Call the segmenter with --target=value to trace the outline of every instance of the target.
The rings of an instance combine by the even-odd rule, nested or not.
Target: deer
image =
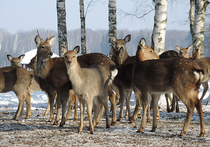
[[[154,60],[150,60],[142,61],[142,56],[141,52],[147,47],[146,41],[143,37],[139,43],[137,48],[136,55],[136,62],[133,69],[132,74],[132,79],[135,93],[141,93],[142,97],[143,113],[141,125],[137,132],[143,132],[145,127],[146,109],[147,109],[149,100],[152,98],[153,114],[156,114],[156,110],[161,93],[173,93],[178,96],[180,100],[184,103],[187,108],[187,114],[182,131],[181,130],[180,136],[183,136],[186,132],[189,126],[193,111],[195,106],[200,116],[200,137],[204,137],[205,131],[203,116],[202,106],[201,102],[198,98],[199,88],[202,81],[204,72],[201,68],[190,59],[182,58],[173,58]],[[156,117],[153,117],[152,132],[156,132],[155,131],[157,127],[157,122]]]
[[[120,96],[122,100],[121,102],[120,111],[119,115],[117,120],[120,121],[123,115],[123,110],[124,100],[126,100],[126,107],[128,111],[129,122],[130,121],[135,120],[137,115],[138,109],[135,109],[135,113],[132,118],[130,108],[130,103],[131,95],[133,90],[132,83],[132,71],[135,62],[126,63],[122,63],[123,61],[122,54],[123,56],[124,49],[122,46],[120,49],[115,51],[112,57],[112,60],[116,62],[114,63],[119,66],[117,66],[118,70],[118,73],[113,82],[114,86],[116,86],[120,93]],[[145,58],[143,59],[146,60],[155,59],[159,59],[159,57],[152,49],[148,47],[149,48],[145,49],[143,53]]]
[[[0,68],[0,93],[4,93],[12,91],[16,94],[17,98],[18,96],[19,104],[17,110],[14,117],[13,118],[15,121],[19,116],[21,111],[25,100],[26,102],[26,119],[29,119],[31,115],[31,103],[30,86],[33,78],[27,70],[21,67],[17,66],[6,66],[8,67],[4,67]]]
[[[200,99],[202,101],[209,87],[208,86],[208,82],[210,78],[210,58],[206,57],[207,58],[200,58],[200,50],[197,46],[193,45],[190,45],[192,49],[191,48],[190,50],[192,50],[192,56],[189,55],[189,48],[190,47],[186,48],[182,48],[178,46],[176,46],[176,49],[179,50],[180,54],[185,58],[189,58],[193,60],[196,64],[198,64],[199,67],[204,70],[204,76],[203,80],[202,85],[204,88],[204,90]],[[182,54],[183,51],[186,54]]]
[[[49,33],[48,31],[47,39],[43,40],[40,36],[38,31],[37,30],[38,35],[36,35],[35,40],[35,41],[37,48],[37,62],[36,67],[34,71],[34,74],[37,79],[37,81],[45,82],[57,92],[57,97],[56,101],[57,105],[57,110],[56,117],[54,123],[56,125],[57,125],[60,118],[61,103],[62,105],[62,117],[59,127],[63,127],[65,123],[66,113],[66,105],[69,95],[69,90],[72,89],[72,85],[68,75],[67,72],[66,66],[63,57],[53,58],[51,58],[52,54],[51,46],[52,46],[55,40],[56,36],[53,36],[49,38]],[[89,53],[91,54],[86,54],[78,57],[78,61],[80,64],[82,68],[91,66],[92,65],[97,64],[101,65],[108,70],[111,69],[109,68],[116,65],[108,58],[103,54],[99,53]],[[52,111],[52,107],[53,105],[54,99],[50,99],[50,111]]]
[[[71,113],[73,109],[75,110],[74,113],[74,121],[77,121],[78,115],[77,108],[78,110],[78,100],[76,96],[72,90],[70,90],[69,93],[68,107],[68,111],[66,117],[66,122],[70,117]],[[27,67],[33,70],[35,69],[37,61],[37,56],[35,56],[31,59],[30,63],[27,64]],[[45,115],[47,115],[49,113],[50,107],[50,100],[48,96],[48,103],[47,108],[44,114]],[[57,109],[57,104],[54,106],[56,106],[55,110],[57,110],[56,107]],[[47,92],[45,92],[46,94],[47,96]],[[57,97],[56,95],[55,100]],[[33,71],[32,72],[33,74]],[[55,112],[56,114],[56,111]]]
[[[166,93],[165,95],[167,106],[167,112],[173,112],[175,108],[176,105],[176,111],[178,114],[179,110],[178,99],[176,95],[172,94],[173,95],[173,99],[169,93]],[[178,52],[174,50],[170,50],[163,52],[160,56],[159,54],[160,59],[167,58],[175,58],[180,57],[178,58],[183,58],[183,56]],[[170,108],[168,100],[169,98],[172,104],[172,108]],[[184,51],[183,53],[185,53]]]
[[[83,116],[85,105],[86,103],[87,107],[87,111],[89,119],[90,133],[93,134],[94,130],[94,125],[96,124],[98,115],[99,115],[100,106],[103,105],[105,109],[106,119],[106,127],[109,128],[108,106],[107,99],[108,85],[112,83],[112,81],[117,74],[117,70],[116,68],[110,69],[110,71],[106,71],[106,70],[103,66],[99,65],[94,65],[87,68],[81,68],[81,67],[77,60],[77,55],[80,51],[80,47],[76,46],[73,50],[68,51],[64,53],[64,57],[68,75],[69,75],[69,80],[71,81],[73,90],[79,99],[80,103],[80,125],[78,131],[81,132],[83,128]],[[92,121],[92,111],[93,105],[95,106],[93,122]],[[61,51],[63,47],[61,45]],[[110,74],[111,71],[111,75]]]

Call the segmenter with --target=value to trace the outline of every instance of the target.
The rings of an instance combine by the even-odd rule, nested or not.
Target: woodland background
[[[6,29],[0,29],[0,67],[11,65],[7,59],[6,55],[11,54],[14,58],[26,52],[36,48],[35,44],[34,39],[37,33],[37,28],[29,31],[21,31],[21,30],[14,34],[9,33]],[[87,39],[87,53],[94,52],[99,52],[105,54],[109,54],[108,35],[108,30],[96,30],[86,29]],[[166,35],[166,39],[165,50],[175,50],[175,45],[182,47],[187,47],[192,44],[192,40],[190,32],[185,31],[173,30],[167,30]],[[152,30],[141,30],[135,31],[121,30],[117,30],[117,38],[123,39],[126,35],[131,34],[131,41],[127,44],[127,48],[129,55],[134,55],[136,51],[137,44],[142,37],[146,39],[148,45],[152,44],[151,43],[151,38]],[[75,30],[70,30],[67,32],[68,44],[69,50],[74,48],[76,45],[80,45],[81,40],[80,36],[81,36],[80,28]],[[205,31],[205,40],[204,44],[205,50],[204,56],[209,56],[208,50],[210,42],[210,31]],[[52,47],[53,53],[59,54],[57,37],[55,43]],[[47,34],[46,29],[39,29],[40,34],[45,40]],[[49,30],[50,36],[57,35],[57,31],[53,30]],[[208,28],[205,30],[208,30],[209,26],[207,25]]]

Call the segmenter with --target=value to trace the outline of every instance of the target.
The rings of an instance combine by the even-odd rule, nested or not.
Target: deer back
[[[160,56],[159,54],[160,59],[165,58],[169,58],[178,57],[182,57],[182,55],[176,51],[172,50],[167,51],[163,52]]]
[[[6,92],[12,91],[23,90],[30,86],[31,82],[31,78],[32,78],[29,72],[25,69],[21,67],[15,66],[10,66],[6,67],[0,68],[0,91],[1,93]]]
[[[201,83],[201,79],[200,73],[203,72],[200,67],[191,60],[190,59],[182,58],[173,58],[154,60],[149,60],[142,62],[142,57],[138,55],[136,64],[134,65],[133,74],[133,79],[135,87],[136,87],[141,90],[139,91],[148,92],[173,92],[177,93],[177,91],[182,91],[183,89],[187,90],[193,87],[194,86],[194,88],[199,89],[199,87]],[[146,41],[143,39],[140,40],[140,45],[137,51],[144,49],[146,46]],[[196,84],[197,87],[195,87]]]

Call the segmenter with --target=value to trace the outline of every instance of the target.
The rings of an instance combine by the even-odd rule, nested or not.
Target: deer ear
[[[190,51],[193,49],[195,48],[193,47],[197,48],[196,47],[195,45],[191,45],[187,47],[187,50]]]
[[[144,48],[146,45],[146,41],[143,37],[139,42],[141,48]]]
[[[67,48],[63,46],[60,46],[60,51],[63,56],[68,50],[69,49],[65,49]]]
[[[21,62],[25,56],[25,54],[23,54],[18,57],[20,60]]]
[[[181,51],[181,47],[180,47],[176,45],[175,48],[179,53]]]
[[[117,38],[116,40],[116,37],[112,36],[110,36],[110,42],[112,42],[112,43],[116,42]]]
[[[122,46],[119,51],[119,55],[122,59],[122,57],[124,50]]]
[[[37,48],[40,44],[42,39],[41,39],[39,35],[36,35],[35,40],[35,41]]]
[[[57,36],[53,36],[49,38],[49,44],[52,46],[54,44],[56,37]]]
[[[130,41],[131,39],[131,35],[129,33],[124,39],[124,40],[126,43]]]
[[[78,54],[80,50],[80,46],[76,46],[73,50],[76,54]]]
[[[7,54],[7,57],[10,62],[13,58],[11,55]]]

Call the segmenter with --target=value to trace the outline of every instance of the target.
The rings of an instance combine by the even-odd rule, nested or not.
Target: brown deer
[[[11,66],[21,66],[20,63],[23,59],[25,56],[25,54],[23,54],[18,57],[14,57],[9,54],[7,54],[7,57],[11,64]]]
[[[166,93],[165,95],[167,106],[167,112],[173,112],[175,108],[176,105],[176,112],[180,112],[179,111],[178,99],[176,95],[172,94],[173,95],[173,99],[169,93]],[[160,55],[159,54],[160,59],[167,58],[175,58],[180,57],[178,58],[183,58],[183,56],[178,52],[173,50],[169,50],[164,52]],[[169,98],[172,104],[172,107],[170,108],[168,100]],[[182,52],[185,53],[185,51]]]
[[[137,50],[137,55],[136,62],[133,69],[132,75],[133,79],[132,78],[135,93],[141,92],[142,96],[143,111],[143,115],[140,129],[137,131],[142,133],[145,126],[146,111],[150,98],[152,97],[153,114],[156,114],[156,110],[160,96],[160,94],[165,93],[173,93],[177,95],[187,107],[187,114],[184,126],[181,132],[181,136],[185,134],[188,128],[193,112],[195,106],[200,116],[200,128],[201,126],[200,136],[203,137],[205,132],[204,126],[202,106],[201,102],[198,98],[198,92],[200,85],[202,81],[203,74],[203,70],[195,64],[192,60],[183,58],[171,58],[167,59],[151,60],[141,61],[141,52],[147,47],[146,40],[142,38],[139,43]],[[156,117],[153,117],[153,122],[152,131],[155,131],[157,127],[157,122]]]
[[[32,77],[29,72],[25,69],[21,67],[17,66],[10,66],[6,67],[0,68],[0,93],[5,93],[11,91],[12,91],[15,93],[18,98],[19,102],[18,108],[14,117],[12,118],[16,120],[18,117],[23,106],[24,101],[26,101],[26,119],[28,119],[31,115],[31,103],[30,86],[32,81]]]
[[[118,73],[113,82],[114,86],[116,86],[120,93],[121,100],[120,112],[117,120],[120,121],[123,115],[123,112],[124,100],[126,100],[126,107],[128,111],[129,120],[131,121],[132,120],[136,118],[134,118],[132,119],[130,108],[130,101],[133,89],[132,84],[132,70],[135,62],[126,63],[122,63],[122,57],[124,50],[124,48],[122,47],[117,51],[115,51],[112,57],[112,60],[115,61],[115,64],[118,65]],[[145,49],[143,53],[144,55],[144,60],[157,59],[159,59],[159,56],[149,47]],[[135,111],[136,114],[139,111]]]
[[[47,38],[45,41],[40,37],[39,32],[38,34],[35,38],[35,42],[37,47],[37,63],[34,72],[35,77],[37,77],[37,81],[40,81],[45,82],[57,91],[57,112],[55,122],[54,124],[58,124],[58,123],[60,116],[61,102],[62,104],[62,119],[60,125],[61,128],[65,124],[66,112],[66,106],[69,95],[69,90],[72,89],[71,81],[69,79],[67,72],[66,66],[63,57],[57,58],[51,58],[52,54],[51,47],[55,40],[55,36],[53,36],[49,38],[49,32]],[[78,63],[79,61],[81,67],[88,67],[92,65],[97,64],[101,65],[108,70],[113,66],[115,65],[113,62],[104,55],[99,53],[93,53],[89,54],[86,54],[78,57]],[[50,99],[50,112],[52,109],[54,99]]]
[[[72,90],[68,91],[70,92],[69,97],[68,104],[69,102],[68,106],[68,110],[66,118],[66,122],[70,117],[71,113],[73,109],[75,109],[74,114],[74,121],[76,121],[78,117],[78,111],[77,113],[78,105],[78,100],[76,96]],[[35,69],[37,61],[37,56],[36,56],[32,58],[29,64],[27,64],[27,67],[33,70]],[[45,111],[44,115],[47,115],[49,113],[50,107],[50,100],[48,96],[48,103],[46,111]],[[57,109],[57,104],[55,105],[56,107]],[[46,94],[47,96],[47,92],[45,92]],[[55,100],[57,97],[56,95]],[[56,114],[56,111],[55,112]]]
[[[206,57],[207,58],[200,58],[200,49],[194,45],[195,46],[191,45],[193,49],[192,54],[192,58],[189,54],[189,50],[188,48],[184,48],[178,47],[182,49],[180,49],[180,54],[185,58],[189,58],[191,57],[196,64],[198,64],[199,67],[204,70],[204,77],[202,83],[203,88],[204,86],[204,90],[200,99],[202,101],[209,87],[208,84],[208,82],[210,78],[210,58]],[[187,54],[181,54],[181,52],[185,52]]]
[[[192,58],[192,56],[188,53],[193,49],[193,45],[191,45],[186,48],[178,47],[180,46],[176,45],[175,48],[181,55],[182,57],[187,58]]]
[[[110,69],[110,71],[106,71],[106,70],[103,66],[99,65],[94,65],[88,68],[81,68],[81,67],[77,60],[77,55],[80,51],[80,47],[76,46],[73,50],[64,53],[64,57],[68,75],[69,75],[69,80],[70,80],[72,84],[73,90],[78,97],[80,102],[80,123],[79,132],[81,132],[83,128],[83,116],[85,105],[86,103],[87,105],[87,111],[89,118],[90,133],[92,134],[94,131],[94,125],[96,125],[98,115],[101,104],[105,107],[106,119],[106,127],[109,127],[108,108],[107,97],[108,85],[111,84],[112,80],[113,80],[117,73],[117,69],[116,68]],[[92,112],[93,104],[95,109],[94,112],[94,118],[92,123]],[[111,71],[111,75],[110,74]]]

